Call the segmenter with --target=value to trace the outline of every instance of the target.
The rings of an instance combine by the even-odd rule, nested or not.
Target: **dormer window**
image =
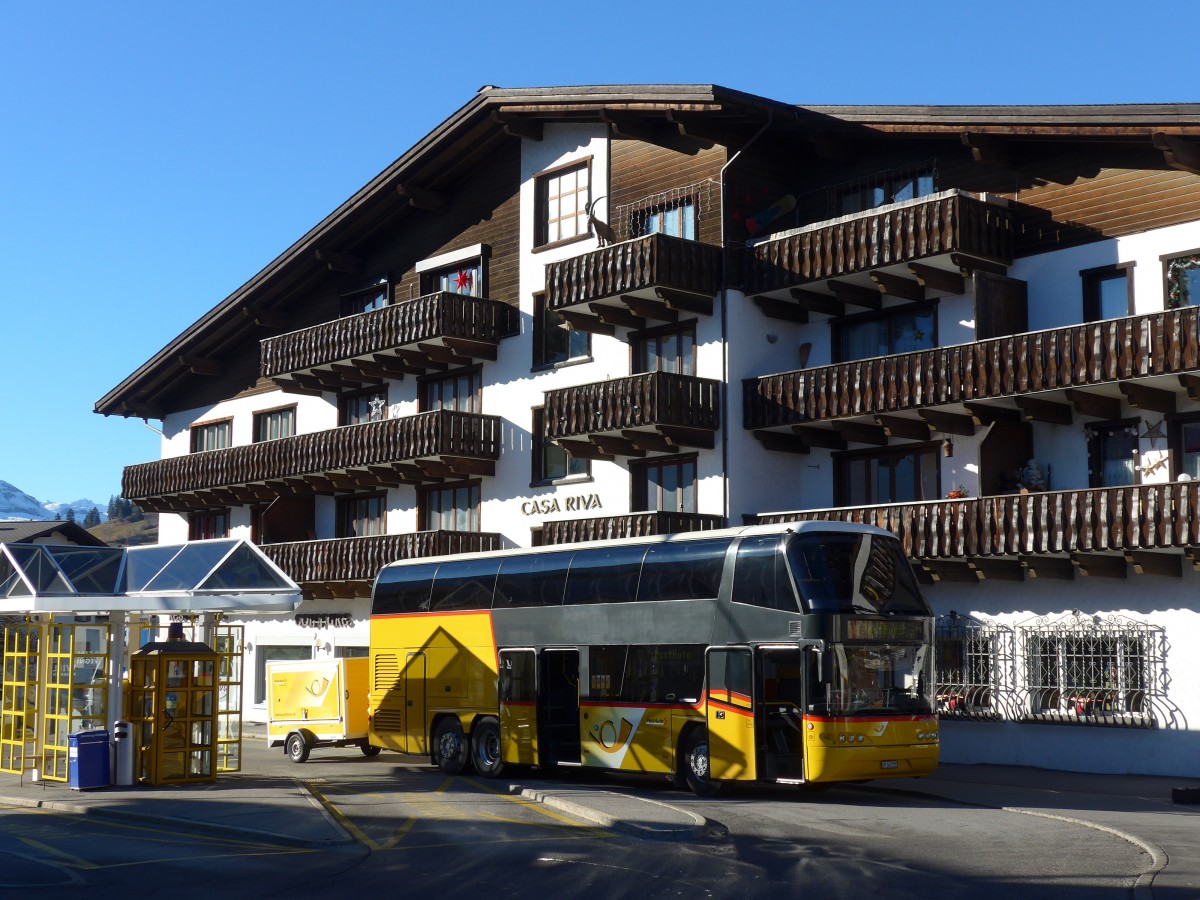
[[[487,245],[477,244],[438,255],[416,263],[415,270],[420,278],[420,290],[422,295],[442,292],[475,297],[487,297],[487,262],[489,249]]]

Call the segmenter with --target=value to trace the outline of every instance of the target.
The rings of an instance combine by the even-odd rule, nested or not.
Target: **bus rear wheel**
[[[460,722],[454,717],[450,716],[440,720],[435,730],[433,741],[433,760],[440,770],[447,775],[458,775],[464,770],[468,755],[466,741]]]
[[[488,717],[480,720],[473,729],[471,735],[471,751],[472,761],[476,770],[480,775],[491,778],[500,776],[504,768],[504,764],[501,753],[501,743],[499,722],[494,718]]]
[[[706,797],[715,795],[720,790],[721,784],[710,778],[708,736],[706,728],[695,728],[687,737],[684,744],[683,763],[684,776],[687,787],[697,796]]]

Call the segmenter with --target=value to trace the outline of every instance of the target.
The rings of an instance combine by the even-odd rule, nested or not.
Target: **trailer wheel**
[[[371,744],[365,742],[360,745],[360,749],[363,755],[368,758],[378,756],[383,748],[370,745]]]
[[[491,717],[480,719],[473,729],[471,735],[471,754],[474,767],[480,775],[491,778],[500,776],[504,768],[501,750],[500,730],[498,721]]]
[[[439,721],[435,729],[433,740],[432,755],[435,763],[442,772],[448,775],[458,775],[464,770],[468,755],[468,746],[461,725],[455,716],[446,716]]]
[[[719,791],[721,786],[719,782],[711,780],[709,770],[709,753],[707,728],[697,727],[690,732],[685,740],[682,758],[682,766],[687,786],[696,796],[707,797],[715,795]]]
[[[311,748],[301,733],[297,732],[293,732],[288,736],[285,746],[285,751],[289,759],[294,763],[304,763],[309,757]]]

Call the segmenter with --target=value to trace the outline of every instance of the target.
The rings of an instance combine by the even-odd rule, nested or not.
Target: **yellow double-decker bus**
[[[939,745],[933,702],[933,617],[897,539],[880,528],[832,522],[796,523],[417,560],[386,565],[374,585],[371,629],[370,744],[429,757],[444,773],[458,774],[470,765],[483,776],[499,776],[506,766],[574,766],[662,774],[702,795],[712,793],[726,780],[812,784],[929,774],[937,765]]]

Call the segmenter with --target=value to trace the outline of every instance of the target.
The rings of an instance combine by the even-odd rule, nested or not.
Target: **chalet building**
[[[945,760],[1153,774],[1195,774],[1200,717],[1200,105],[1004,107],[798,107],[707,85],[483,90],[299,240],[100,399],[96,412],[161,421],[162,459],[128,466],[122,494],[160,515],[160,541],[248,536],[305,590],[295,617],[247,621],[248,708],[261,712],[263,663],[271,658],[367,652],[370,584],[382,565],[395,559],[816,517],[879,523],[901,537],[939,617],[938,686]]]

